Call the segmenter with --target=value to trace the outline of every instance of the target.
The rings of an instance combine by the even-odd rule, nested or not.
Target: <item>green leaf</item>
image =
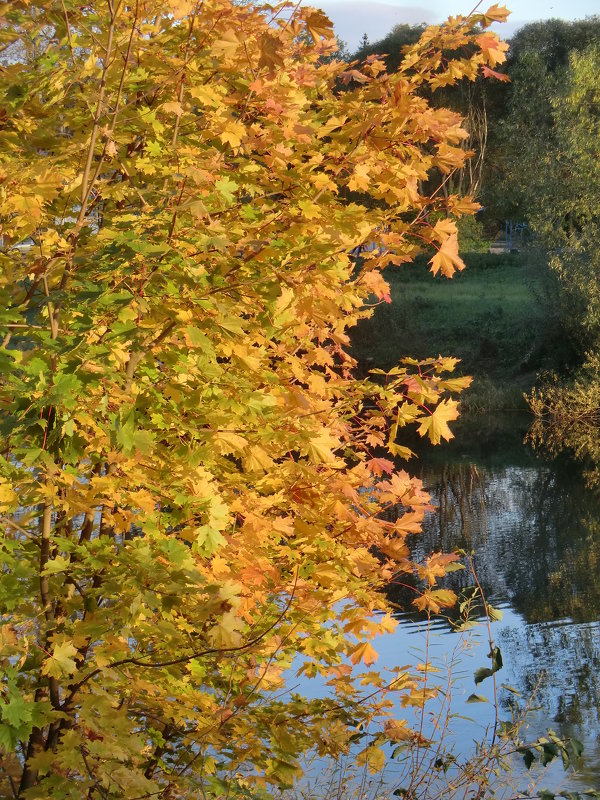
[[[194,326],[186,326],[186,332],[194,346],[199,348],[209,356],[214,356],[215,352],[214,347],[209,337],[198,328]]]
[[[467,699],[465,702],[470,703],[489,702],[488,698],[484,696],[472,693]]]
[[[215,183],[215,187],[221,196],[229,203],[233,203],[235,200],[235,193],[238,188],[237,184],[229,178],[224,177],[219,179]]]
[[[492,676],[495,672],[491,669],[486,667],[482,667],[477,669],[474,674],[475,685],[477,685],[487,678]]]
[[[116,438],[117,444],[121,446],[125,453],[132,453],[135,446],[135,439],[136,419],[135,408],[122,408],[119,413],[119,417],[116,426]]]
[[[493,646],[489,655],[492,660],[492,668],[494,672],[500,670],[503,666],[503,662],[501,652],[499,648]]]
[[[584,751],[584,746],[582,742],[574,737],[571,737],[570,740],[573,751],[576,758],[581,758]]]
[[[42,574],[47,575],[57,574],[66,570],[71,566],[71,560],[68,558],[61,555],[57,555],[52,559],[47,562]]]
[[[12,752],[17,744],[19,739],[18,733],[15,730],[12,725],[0,724],[0,748],[3,748],[7,752]]]
[[[535,756],[530,748],[518,748],[518,752],[522,753],[524,762],[527,769],[529,770],[531,766],[535,761]]]
[[[81,389],[82,385],[76,375],[67,373],[60,373],[54,377],[53,386],[49,389],[47,397],[49,403],[56,405],[60,405],[66,408],[75,408],[77,396]]]
[[[553,742],[546,742],[541,743],[541,748],[540,763],[544,766],[550,763],[559,755],[560,751],[557,745]]]
[[[8,703],[0,703],[0,714],[3,721],[11,725],[15,728],[19,728],[23,722],[27,722],[31,720],[32,716],[32,708],[31,703],[25,700],[22,696],[12,694]]]
[[[225,543],[225,539],[220,531],[208,525],[204,525],[197,528],[196,537],[194,544],[194,550],[208,556],[213,554]]]

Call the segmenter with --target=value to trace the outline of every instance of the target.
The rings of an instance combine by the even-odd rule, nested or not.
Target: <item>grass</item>
[[[465,397],[464,407],[474,410],[523,407],[522,393],[530,389],[538,371],[557,367],[562,346],[559,326],[550,313],[552,282],[548,272],[536,254],[466,254],[467,269],[450,280],[431,276],[426,259],[420,259],[411,265],[387,270],[385,276],[391,287],[392,304],[379,304],[371,319],[362,321],[353,332],[353,352],[363,372],[374,367],[388,369],[405,356],[424,358],[441,354],[461,358],[458,372],[475,376],[474,386]]]

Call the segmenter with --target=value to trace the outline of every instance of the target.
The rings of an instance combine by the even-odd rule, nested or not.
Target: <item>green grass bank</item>
[[[460,357],[459,373],[473,375],[474,383],[464,396],[463,409],[475,411],[525,409],[523,393],[531,389],[539,371],[558,369],[568,360],[565,339],[554,313],[556,288],[541,256],[534,251],[498,255],[483,253],[465,254],[467,269],[450,279],[432,276],[426,258],[420,258],[412,264],[386,270],[385,278],[390,283],[392,302],[379,304],[370,319],[362,321],[352,332],[352,350],[363,373],[374,367],[389,369],[404,356],[420,358],[442,355]]]

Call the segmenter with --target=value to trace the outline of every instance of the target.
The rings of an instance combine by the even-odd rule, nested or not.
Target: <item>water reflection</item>
[[[600,501],[572,466],[564,462],[544,462],[522,443],[523,430],[512,420],[512,429],[491,430],[474,440],[463,434],[448,449],[420,454],[421,475],[438,508],[426,521],[423,536],[415,538],[415,555],[423,557],[434,550],[450,551],[459,548],[472,554],[477,577],[489,601],[504,608],[504,621],[494,624],[494,638],[502,651],[505,667],[497,676],[527,699],[533,692],[536,709],[529,715],[531,739],[544,734],[549,725],[563,736],[575,735],[585,741],[586,755],[581,777],[566,782],[574,788],[600,785],[600,716],[600,570]],[[459,592],[474,581],[465,570],[448,576],[446,585]],[[501,690],[499,700],[505,716],[509,716],[516,696],[512,690]],[[477,666],[486,666],[486,641],[472,654]],[[454,636],[449,627],[440,635],[442,650],[450,648]],[[404,616],[407,631],[418,633],[420,626],[413,615]],[[407,591],[395,587],[390,595],[406,607]],[[465,694],[475,689],[471,675],[465,676]],[[483,726],[490,710],[475,710]],[[473,717],[473,706],[466,707]]]

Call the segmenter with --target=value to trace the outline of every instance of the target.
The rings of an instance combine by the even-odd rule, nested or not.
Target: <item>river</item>
[[[543,785],[560,791],[600,788],[600,496],[585,487],[580,468],[566,457],[548,461],[523,443],[530,418],[510,416],[467,421],[452,442],[439,448],[421,450],[418,472],[438,509],[426,521],[423,536],[415,539],[414,555],[424,555],[433,550],[451,551],[460,548],[472,555],[475,572],[488,602],[502,610],[502,619],[491,624],[494,645],[500,647],[504,667],[496,673],[501,718],[510,719],[513,707],[531,704],[522,738],[529,742],[553,729],[560,738],[576,737],[585,747],[576,775],[564,772],[557,762],[543,771]],[[492,686],[490,677],[476,687],[472,676],[476,668],[490,665],[487,629],[479,627],[472,648],[467,648],[459,661],[459,673],[454,684],[455,712],[473,719],[483,732],[494,723],[492,704],[463,702],[472,692],[490,697]],[[394,647],[414,647],[423,636],[424,623],[411,615],[402,615]],[[447,624],[434,625],[431,652],[441,661],[455,648],[457,636]],[[467,571],[453,573],[445,583],[459,592],[473,583],[473,576]],[[466,720],[459,720],[452,726],[460,749],[473,740]]]
[[[559,739],[574,737],[584,745],[583,757],[565,772],[559,757],[543,769],[537,764],[527,771],[520,754],[508,759],[509,778],[493,780],[497,798],[533,796],[542,788],[564,793],[600,788],[600,496],[585,487],[579,468],[566,458],[546,460],[523,443],[530,418],[512,416],[465,421],[452,442],[435,448],[422,446],[411,472],[422,478],[437,508],[427,519],[421,536],[415,537],[413,555],[421,559],[433,551],[465,550],[488,602],[501,611],[502,618],[490,624],[493,645],[501,651],[503,666],[496,674],[498,719],[507,721],[526,712],[521,741],[531,742],[553,730]],[[443,741],[459,760],[477,762],[477,743],[491,740],[496,717],[493,680],[490,676],[476,686],[473,675],[478,668],[491,666],[489,635],[484,620],[466,633],[458,633],[448,620],[438,619],[430,623],[411,612],[398,612],[399,625],[395,633],[373,641],[380,655],[377,669],[431,660],[439,670],[431,679],[446,688],[448,671],[452,671],[451,696],[446,693],[438,723],[448,725]],[[380,786],[376,780],[364,788],[363,797],[399,796],[415,763],[391,764]],[[444,584],[461,594],[474,584],[473,574],[467,569],[449,574]],[[392,587],[388,595],[403,608],[410,607],[411,587]],[[418,725],[419,710],[401,709],[401,715]],[[425,720],[425,733],[432,733],[435,714]],[[430,772],[431,764],[424,757],[420,769]],[[488,699],[480,702],[466,701],[473,694]],[[442,782],[452,775],[452,768]]]

